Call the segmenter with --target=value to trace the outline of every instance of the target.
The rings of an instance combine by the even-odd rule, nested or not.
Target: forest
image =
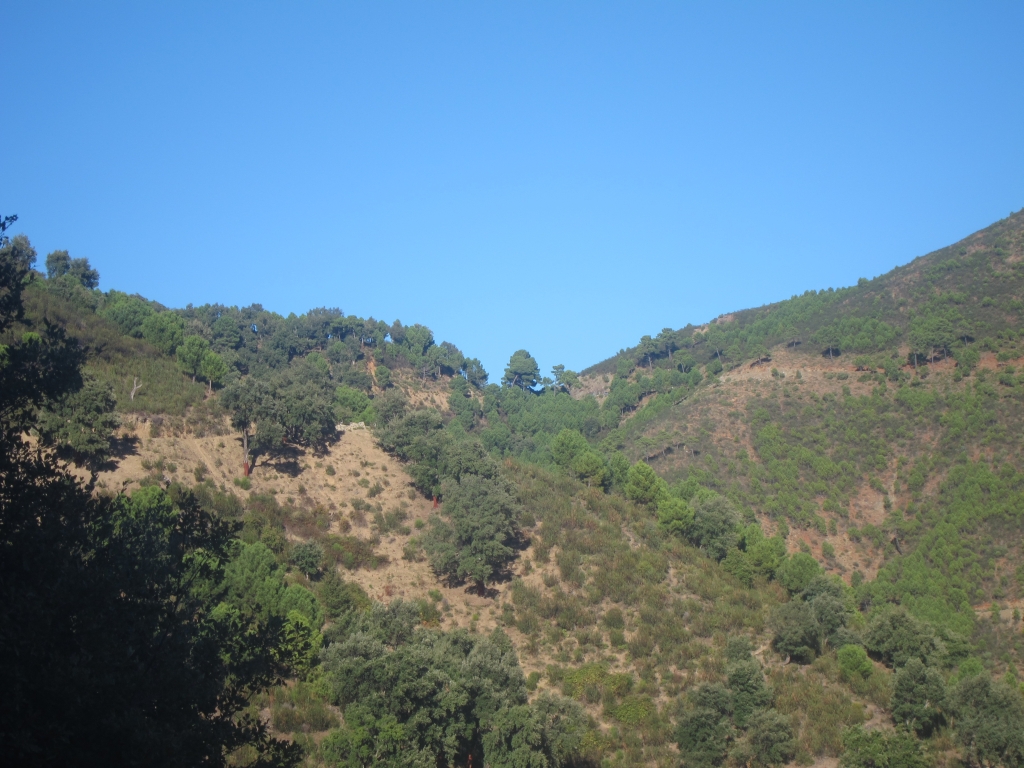
[[[1024,765],[1024,259],[1024,211],[880,277],[658,333],[579,373],[558,364],[546,376],[526,349],[514,350],[499,377],[423,325],[356,317],[328,307],[285,317],[257,305],[169,308],[137,295],[101,289],[99,266],[60,250],[42,257],[6,217],[0,250],[0,678],[0,748],[18,764],[398,766],[842,766],[848,768]]]

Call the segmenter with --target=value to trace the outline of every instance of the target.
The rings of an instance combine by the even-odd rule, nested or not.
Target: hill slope
[[[547,764],[685,765],[833,764],[845,752],[851,765],[887,751],[913,764],[955,764],[964,753],[967,723],[995,701],[1024,727],[1017,673],[1024,665],[1019,609],[1024,591],[1024,466],[1020,465],[1024,377],[1018,370],[1024,273],[1024,212],[856,288],[815,292],[651,338],[583,373],[542,380],[527,352],[514,357],[526,374],[492,385],[478,363],[418,326],[387,325],[325,309],[286,319],[253,307],[168,310],[136,297],[88,291],[54,277],[30,286],[28,322],[56,321],[90,345],[89,372],[113,389],[123,424],[109,462],[93,466],[101,494],[163,484],[173,496],[189,485],[205,509],[238,522],[243,551],[268,550],[287,583],[315,595],[324,618],[321,660],[288,684],[253,698],[250,708],[302,747],[307,765],[346,765],[364,749],[409,751],[429,718],[449,718],[426,699],[385,697],[371,716],[346,686],[361,674],[363,632],[381,632],[383,659],[422,659],[421,680],[447,674],[439,652],[423,663],[421,642],[471,646],[484,634],[492,660],[512,648],[509,690],[529,692],[530,712],[561,711],[577,739],[570,755],[545,746]],[[491,736],[474,735],[457,749],[501,765]],[[976,759],[1015,766],[1010,735]],[[370,422],[374,430],[336,427],[336,422]],[[203,366],[191,347],[226,364]]]

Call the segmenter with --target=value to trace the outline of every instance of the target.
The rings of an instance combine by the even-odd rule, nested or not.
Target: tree
[[[214,384],[222,384],[229,371],[228,367],[221,356],[209,349],[203,356],[201,366],[201,372],[203,377],[207,379],[209,386],[209,392],[212,394]]]
[[[315,541],[308,541],[297,545],[293,548],[291,556],[292,563],[304,574],[309,577],[315,576],[319,572],[324,559],[324,551],[322,545]]]
[[[335,390],[334,401],[334,415],[340,423],[347,424],[359,421],[373,421],[372,401],[364,392],[347,386],[340,386]]]
[[[638,357],[638,361],[646,359],[648,368],[652,368],[652,358],[658,351],[658,345],[648,334],[642,337],[636,350]]]
[[[793,729],[789,718],[772,709],[760,709],[751,715],[748,727],[746,738],[741,750],[758,766],[779,766],[787,764],[796,756],[797,746]]]
[[[734,735],[734,730],[730,721],[731,709],[731,694],[720,684],[706,684],[695,690],[690,696],[691,709],[680,718],[674,735],[684,764],[688,768],[712,768],[722,765]]]
[[[879,656],[886,663],[896,667],[904,666],[912,658],[917,658],[927,664],[936,660],[941,656],[942,648],[931,628],[910,614],[902,606],[877,613],[873,616],[865,635],[865,645],[869,651]]]
[[[811,606],[801,600],[791,600],[790,602],[780,605],[773,611],[769,623],[774,632],[773,646],[780,654],[798,661],[808,663],[815,658],[820,642],[820,628]]]
[[[519,509],[513,498],[498,480],[468,473],[459,480],[449,479],[443,482],[444,516],[432,517],[430,529],[424,539],[424,547],[435,572],[453,581],[472,580],[481,592],[490,581],[514,559],[518,530]]]
[[[531,389],[537,385],[540,376],[538,362],[525,350],[517,350],[511,357],[502,380],[503,385],[507,387],[518,387],[523,390]]]
[[[193,383],[200,373],[204,357],[209,350],[209,343],[202,336],[194,335],[185,338],[184,343],[177,349],[177,359],[179,367],[185,374],[191,376]]]
[[[587,450],[573,458],[570,467],[571,472],[589,487],[603,487],[608,479],[608,467],[603,457],[595,451]]]
[[[490,720],[488,731],[483,735],[483,745],[487,765],[496,768],[557,768],[566,764],[580,749],[586,729],[586,717],[581,705],[568,699],[543,694],[531,705],[524,704],[501,708]]]
[[[142,337],[151,344],[166,355],[174,355],[177,349],[183,343],[185,327],[184,321],[174,313],[165,311],[151,314],[142,321],[141,329]]]
[[[891,707],[893,719],[922,736],[928,736],[942,722],[946,696],[945,684],[941,675],[937,670],[926,666],[919,658],[912,658],[895,674]]]
[[[666,496],[658,502],[657,511],[659,525],[670,533],[683,537],[688,537],[693,523],[693,512],[685,500],[673,496]]]
[[[474,358],[464,358],[462,371],[465,376],[467,381],[477,389],[481,389],[487,384],[488,374],[478,359]]]
[[[923,753],[919,741],[904,731],[885,732],[880,730],[866,730],[859,725],[846,729],[842,737],[843,752],[840,758],[840,767],[845,768],[926,768],[930,764]]]
[[[77,464],[94,469],[108,459],[112,432],[118,425],[118,418],[114,413],[115,401],[109,385],[102,384],[90,377],[85,377],[82,388],[75,392],[67,393],[55,400],[48,400],[40,411],[37,427],[42,443],[47,446],[57,447],[68,454]]]
[[[142,327],[144,322],[153,312],[148,303],[136,296],[130,296],[121,292],[111,291],[101,313],[117,325],[122,334],[138,338],[142,336]]]
[[[268,426],[263,426],[262,433],[257,432],[259,427],[270,421],[273,405],[271,394],[266,384],[251,377],[247,377],[224,391],[222,398],[223,404],[231,413],[232,427],[241,433],[243,453],[243,472],[245,476],[249,475],[254,452],[260,449],[266,450],[268,443],[277,436],[268,432]]]
[[[732,504],[723,496],[716,494],[704,495],[698,494],[691,503],[694,517],[689,535],[694,544],[716,560],[721,562],[735,545],[738,537],[738,516]]]
[[[66,274],[70,271],[71,259],[67,250],[56,250],[47,255],[45,262],[47,279],[52,279],[60,277]]]
[[[960,681],[950,694],[950,709],[953,717],[956,736],[962,747],[968,766],[1002,766],[1014,768],[1024,765],[1024,699],[1018,687],[992,681],[985,673]]]
[[[247,745],[263,757],[296,761],[295,749],[271,740],[260,721],[243,713],[250,697],[286,673],[290,659],[280,652],[281,622],[242,624],[232,606],[222,602],[223,567],[230,557],[232,525],[209,518],[189,493],[173,498],[155,486],[139,489],[130,497],[97,497],[58,464],[50,451],[33,449],[24,438],[44,403],[61,401],[82,387],[80,346],[51,324],[2,347],[0,370],[0,594],[0,724],[0,750],[10,764],[61,765],[75,764],[224,765],[228,752]],[[24,242],[0,242],[0,334],[23,315],[22,293],[30,266]]]
[[[820,565],[810,554],[799,552],[785,559],[779,567],[777,577],[779,582],[792,594],[802,592],[815,577],[822,573],[822,569]]]
[[[71,259],[69,267],[68,274],[75,279],[84,287],[88,289],[94,289],[98,287],[100,276],[97,270],[93,269],[87,258],[78,258],[76,259]]]
[[[557,465],[563,468],[568,468],[576,457],[589,450],[590,446],[581,433],[576,430],[565,428],[558,433],[552,440],[550,447],[552,457]]]
[[[869,677],[873,670],[872,664],[863,646],[852,644],[847,644],[839,648],[837,652],[837,659],[842,673],[848,680],[865,679]]]
[[[631,466],[627,474],[626,483],[623,490],[628,498],[640,504],[650,504],[654,503],[667,494],[667,487],[665,483],[647,463],[640,461]]]
[[[552,368],[552,375],[557,386],[565,388],[568,391],[579,385],[579,377],[577,373],[571,370],[566,369],[564,365],[557,365]]]
[[[727,671],[728,687],[732,693],[733,713],[736,725],[741,728],[746,727],[748,718],[757,710],[768,706],[771,702],[771,696],[766,684],[761,666],[749,653],[747,658],[738,660],[728,666]]]

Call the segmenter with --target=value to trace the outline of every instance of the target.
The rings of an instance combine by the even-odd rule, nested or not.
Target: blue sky
[[[101,288],[137,292],[170,306],[257,303],[286,314],[325,305],[380,319],[423,323],[483,362],[496,380],[513,350],[527,348],[547,370],[557,362],[579,370],[666,326],[673,328],[815,288],[846,285],[948,244],[1024,206],[1024,3],[438,3],[361,2],[47,3],[5,2],[0,213],[16,213],[41,256],[58,247],[89,258],[102,274]]]

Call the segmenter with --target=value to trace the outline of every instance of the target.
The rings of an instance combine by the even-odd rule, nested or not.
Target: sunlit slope
[[[1024,553],[1021,549],[1024,477],[1021,464],[1024,376],[1018,373],[1024,304],[1024,213],[1018,213],[959,242],[855,287],[808,294],[758,309],[737,312],[701,329],[667,334],[651,340],[588,371],[590,382],[628,373],[629,381],[654,377],[659,367],[703,366],[707,379],[692,392],[653,394],[604,437],[605,448],[621,448],[632,460],[645,459],[670,482],[692,478],[725,494],[772,530],[788,530],[790,550],[805,547],[853,584],[877,576],[877,581],[861,587],[864,600],[900,600],[928,618],[969,630],[975,609],[997,601],[1007,612],[1021,600]]]

